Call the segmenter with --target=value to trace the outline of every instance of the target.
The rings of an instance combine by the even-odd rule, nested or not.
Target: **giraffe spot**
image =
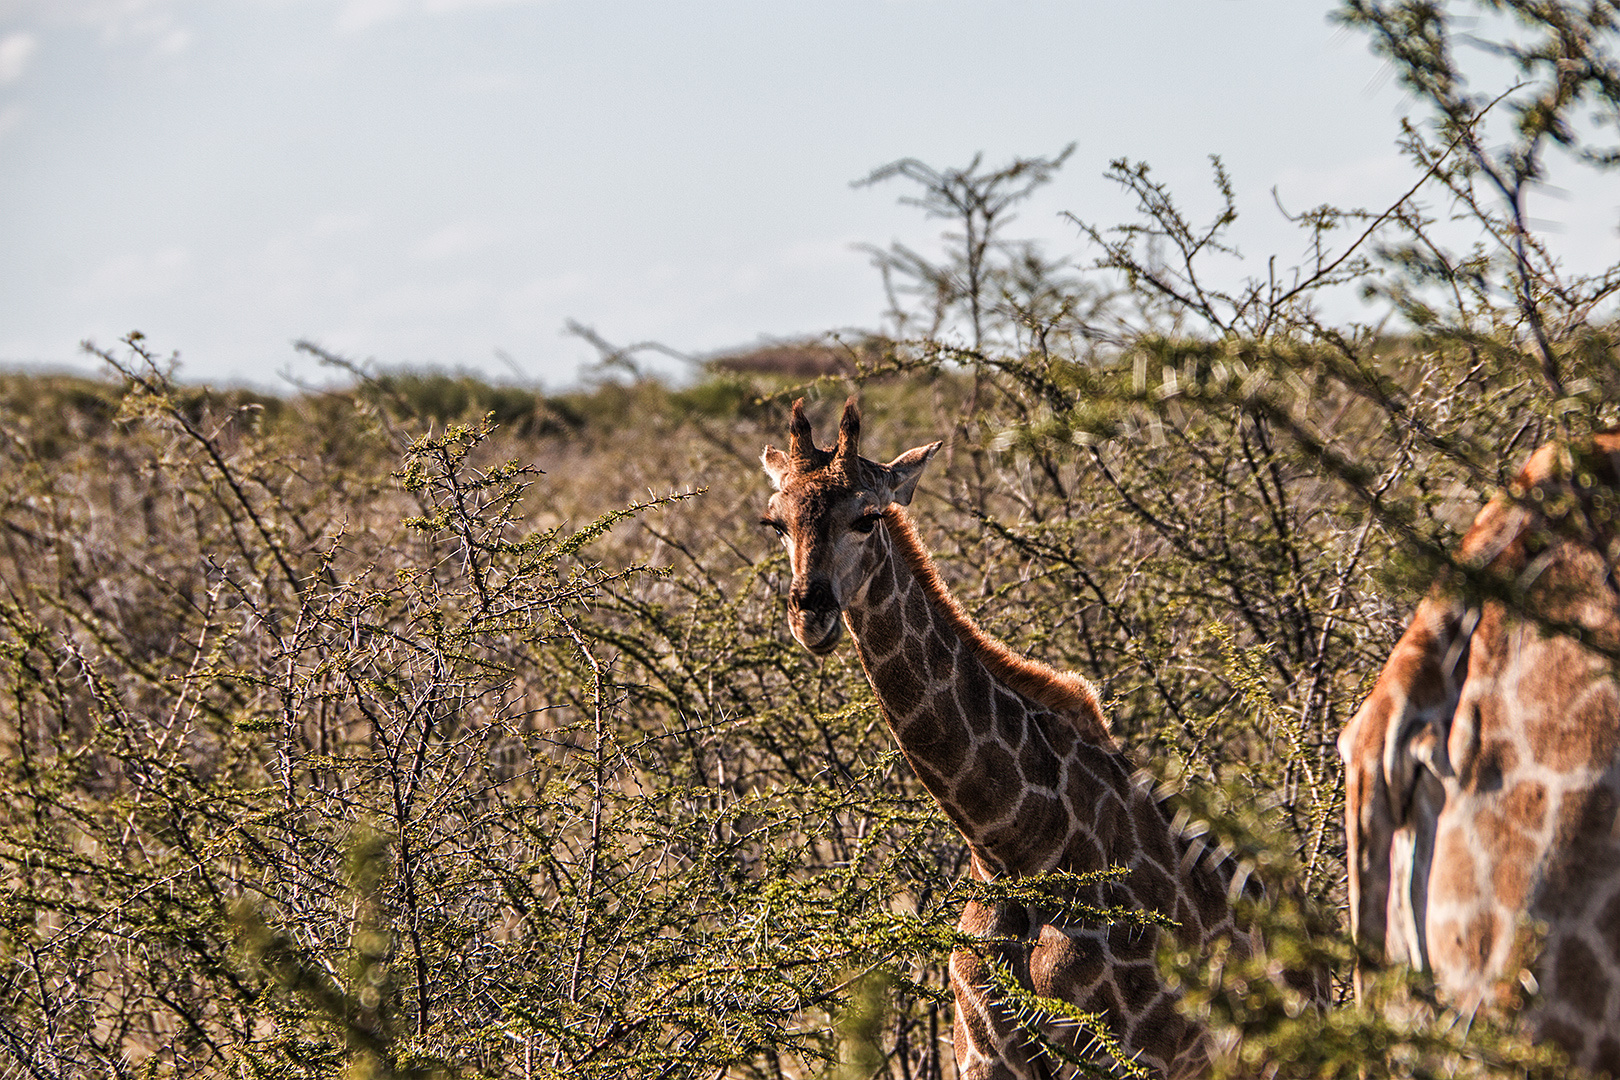
[[[863,613],[851,608],[851,614],[858,619],[856,633],[863,641],[886,646],[879,655],[874,646],[873,656],[890,657],[904,645],[904,627],[896,611],[885,609],[880,612],[867,611]]]
[[[1038,836],[1044,859],[1050,855],[1055,845],[1055,839],[1066,835],[1070,825],[1068,809],[1058,797],[1028,790],[1024,796],[1024,800],[1015,816],[1016,822]]]
[[[1509,793],[1504,801],[1504,814],[1520,829],[1527,832],[1537,832],[1542,828],[1547,810],[1547,789],[1543,783],[1532,781],[1526,781],[1515,786]]]
[[[1067,775],[1067,799],[1078,817],[1083,820],[1089,815],[1085,812],[1092,806],[1103,786],[1099,778],[1075,757],[1068,760]]]
[[[1053,752],[1059,760],[1068,758],[1074,747],[1076,735],[1073,725],[1067,718],[1054,716],[1051,723],[1045,725],[1047,737]]]
[[[900,714],[904,715],[915,709],[922,701],[928,689],[903,651],[879,664],[873,674],[873,681]]]
[[[1446,843],[1438,849],[1431,890],[1436,896],[1452,899],[1467,899],[1476,896],[1478,887],[1473,856],[1464,843]]]
[[[1540,848],[1535,838],[1519,830],[1517,819],[1508,814],[1487,815],[1481,814],[1479,833],[1483,837],[1485,848],[1482,858],[1489,877],[1487,888],[1493,892],[1495,902],[1512,908],[1522,908],[1528,901],[1529,894],[1534,885],[1534,876],[1540,865]]]
[[[1177,857],[1171,838],[1170,827],[1158,805],[1150,797],[1138,792],[1133,799],[1133,809],[1136,821],[1136,831],[1142,842],[1142,853],[1163,867],[1175,866]]]
[[[1463,942],[1464,934],[1456,919],[1436,917],[1431,910],[1429,921],[1429,947],[1433,969],[1445,980],[1450,978],[1452,972],[1466,971],[1467,965]]]
[[[1130,889],[1134,893],[1139,904],[1144,909],[1168,914],[1175,904],[1177,893],[1174,881],[1163,869],[1151,862],[1141,862],[1133,868],[1128,880]]]
[[[1600,686],[1592,687],[1589,681],[1583,686],[1584,694],[1579,704],[1570,713],[1569,722],[1578,726],[1587,732],[1593,761],[1603,763],[1611,762],[1620,748],[1620,727],[1616,726],[1613,719],[1620,704],[1620,689],[1612,679],[1606,679]]]
[[[1206,857],[1193,866],[1185,876],[1184,887],[1197,911],[1202,924],[1208,926],[1218,925],[1225,917],[1229,909],[1225,891],[1220,879],[1208,864],[1210,860]]]
[[[1469,920],[1463,934],[1461,945],[1463,953],[1467,959],[1472,970],[1484,970],[1493,951],[1497,934],[1497,921],[1490,911],[1481,911]]]
[[[1560,715],[1557,710],[1550,710],[1547,721],[1534,726],[1530,733],[1530,739],[1538,762],[1558,772],[1566,772],[1598,763],[1601,747],[1597,745],[1596,732],[1592,724],[1573,717]]]
[[[1545,887],[1541,891],[1541,906],[1554,913],[1562,911],[1573,917],[1590,901],[1595,881],[1594,868],[1614,866],[1616,858],[1614,795],[1602,787],[1566,794],[1554,818],[1554,837],[1551,844],[1553,858],[1547,871]]]
[[[960,931],[974,936],[985,937],[990,935],[994,918],[994,911],[989,907],[976,901],[971,901],[964,905],[963,912],[958,924]],[[970,957],[974,954],[966,953]]]
[[[989,934],[1011,938],[1024,938],[1030,933],[1031,924],[1030,911],[1019,904],[997,904],[992,910],[993,914]]]
[[[953,679],[956,660],[956,650],[936,628],[928,637],[926,645],[926,660],[928,672],[935,681],[948,682]]]
[[[871,577],[868,587],[868,597],[881,598],[877,603],[870,605],[875,608],[881,607],[892,601],[897,585],[897,581],[894,573],[892,561],[888,559],[881,561]]]
[[[1116,1034],[1123,1036],[1125,1020],[1125,1003],[1110,979],[1105,979],[1098,983],[1082,1007],[1089,1011],[1105,1013],[1111,1030]]]
[[[1107,929],[1107,939],[1116,978],[1122,966],[1132,963],[1145,964],[1151,967],[1154,962],[1157,936],[1154,929],[1121,922],[1109,925]],[[1129,901],[1123,901],[1120,906],[1125,906]]]
[[[931,758],[919,756],[903,748],[906,757],[919,779],[931,792],[938,791],[948,793],[949,789],[948,778],[938,771]]]
[[[1578,1061],[1583,1056],[1586,1042],[1585,1032],[1574,1025],[1555,1017],[1547,1017],[1541,1021],[1537,1035],[1538,1039],[1552,1042],[1564,1048],[1571,1058]]]
[[[1572,936],[1565,939],[1557,951],[1554,983],[1556,996],[1574,1010],[1594,1022],[1602,1020],[1606,1012],[1609,989],[1601,962],[1580,938]]]
[[[1576,800],[1580,808],[1580,814],[1576,828],[1578,837],[1601,841],[1607,840],[1613,833],[1616,817],[1616,804],[1613,792],[1607,786],[1598,786],[1588,791],[1583,798]]]
[[[1612,958],[1616,964],[1620,964],[1620,893],[1615,893],[1604,906],[1598,924],[1601,928]]]
[[[1181,926],[1180,935],[1185,939],[1201,938],[1204,933],[1203,924],[1197,913],[1188,902],[1185,895],[1178,895],[1175,904],[1175,909],[1171,916]]]
[[[1085,833],[1078,833],[1070,838],[1066,851],[1065,866],[1077,872],[1084,872],[1104,868],[1104,863],[1101,850],[1093,838]]]
[[[955,696],[974,733],[981,736],[989,734],[994,722],[992,692],[992,687],[988,674],[981,663],[971,659],[959,666],[958,676],[955,683]]]
[[[1078,1001],[1086,991],[1104,976],[1106,963],[1100,942],[1089,936],[1070,937],[1054,927],[1043,927],[1040,943],[1031,951],[1030,968],[1032,981],[1038,993],[1071,1001]]]
[[[1026,785],[1056,792],[1059,782],[1059,761],[1035,724],[1031,723],[1020,751],[1019,764]],[[1052,720],[1057,719],[1047,714],[1041,719]]]
[[[1497,792],[1503,785],[1503,773],[1500,759],[1485,753],[1477,752],[1470,756],[1466,754],[1460,771],[1466,778],[1463,782],[1463,789],[1479,793]],[[1482,706],[1478,711],[1481,715],[1476,720],[1471,730],[1477,731],[1489,721],[1482,715],[1490,710]],[[1503,745],[1499,743],[1492,746]]]
[[[1480,800],[1473,816],[1476,830],[1493,852],[1497,849],[1493,843],[1515,828],[1515,823],[1504,814],[1502,806],[1497,799]]]
[[[1155,963],[1141,964],[1116,965],[1113,975],[1114,982],[1125,1001],[1128,1010],[1135,1015],[1146,1007],[1162,992]]]
[[[1491,873],[1497,901],[1511,908],[1521,908],[1527,900],[1531,886],[1531,877],[1535,864],[1532,852],[1527,852],[1525,857],[1502,857],[1497,860]],[[1527,848],[1531,846],[1527,843],[1521,846]]]
[[[1050,848],[1049,838],[1053,826],[1062,816],[1055,800],[1027,796],[1010,823],[987,831],[981,838],[982,845],[995,854],[1008,869],[1017,872],[1031,870],[1046,862],[1045,857]]]
[[[1026,710],[1023,702],[1015,693],[999,685],[995,687],[994,701],[992,710],[995,717],[1005,725],[1010,726],[1016,722],[1021,727]]]
[[[1086,759],[1092,770],[1101,778],[1101,782],[1116,791],[1124,793],[1133,790],[1132,773],[1122,754],[1113,750],[1096,746],[1088,745],[1082,748],[1086,754]]]
[[[1095,835],[1103,850],[1105,863],[1110,864],[1127,861],[1136,848],[1134,832],[1125,805],[1110,789],[1098,790],[1088,792],[1089,798],[1076,806],[1083,819],[1086,815],[1085,807],[1090,803]]]
[[[953,775],[959,770],[967,752],[967,743],[961,732],[950,729],[936,710],[930,708],[918,711],[904,726],[902,739],[909,752],[928,762],[935,774],[943,777]]]
[[[1597,1045],[1593,1068],[1600,1072],[1605,1072],[1615,1077],[1620,1077],[1620,1041],[1612,1035],[1604,1035]]]
[[[1188,1023],[1175,1007],[1173,1000],[1169,995],[1161,995],[1160,1000],[1138,1020],[1131,1033],[1131,1042],[1146,1054],[1167,1062],[1175,1058],[1188,1041]]]
[[[987,744],[980,748],[977,755],[959,781],[954,792],[954,802],[969,821],[982,823],[995,820],[1005,813],[1010,801],[1017,798],[1022,788],[1016,761],[1006,750],[997,744]]]

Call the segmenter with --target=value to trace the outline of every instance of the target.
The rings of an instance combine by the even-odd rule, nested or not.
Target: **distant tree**
[[[992,314],[1004,290],[1021,283],[1025,292],[1038,292],[1058,267],[1043,261],[1035,244],[1008,240],[1002,232],[1015,216],[1011,210],[1052,179],[1076,148],[1072,142],[1053,158],[1018,158],[997,170],[981,171],[982,155],[976,155],[965,168],[941,170],[909,157],[878,167],[853,186],[872,186],[898,177],[918,185],[921,193],[901,196],[900,203],[921,208],[928,217],[951,221],[959,231],[945,233],[945,261],[936,262],[897,241],[888,248],[866,247],[883,278],[897,337],[917,332],[935,338],[946,329],[953,315],[963,316],[969,345],[976,353],[984,348]],[[921,302],[921,312],[912,311],[902,297],[910,296]]]
[[[1562,401],[1570,388],[1566,350],[1570,331],[1592,322],[1600,307],[1620,289],[1620,267],[1573,277],[1564,272],[1527,215],[1527,197],[1548,175],[1548,151],[1560,150],[1571,163],[1609,171],[1620,164],[1620,68],[1614,50],[1620,7],[1611,0],[1480,0],[1468,5],[1480,14],[1463,20],[1454,5],[1425,0],[1343,0],[1334,17],[1371,37],[1374,50],[1392,64],[1400,80],[1429,113],[1429,127],[1407,124],[1404,148],[1452,197],[1486,240],[1486,257],[1494,250],[1503,260],[1514,309],[1522,321],[1526,352],[1537,362],[1552,398]],[[1488,270],[1475,259],[1457,257],[1434,242],[1432,232],[1414,222],[1411,238],[1393,252],[1419,280],[1441,284],[1467,278],[1483,286]],[[1519,78],[1511,86],[1472,92],[1459,51],[1468,48],[1508,60]],[[1413,291],[1396,294],[1404,312],[1420,326],[1431,325],[1432,314]]]

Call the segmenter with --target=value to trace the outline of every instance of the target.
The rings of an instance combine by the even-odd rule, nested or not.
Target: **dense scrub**
[[[1349,1006],[1337,736],[1460,530],[1534,445],[1620,421],[1612,301],[1620,273],[1570,279],[1525,228],[1522,197],[1546,145],[1583,145],[1561,122],[1576,101],[1614,101],[1610,7],[1514,6],[1526,82],[1506,105],[1460,94],[1447,23],[1425,4],[1348,4],[1342,17],[1369,30],[1438,121],[1405,137],[1421,182],[1394,208],[1306,214],[1310,264],[1218,290],[1204,268],[1232,227],[1231,182],[1216,163],[1217,215],[1195,224],[1144,166],[1118,162],[1111,175],[1139,200],[1141,219],[1118,231],[1085,227],[1099,258],[1084,274],[1004,236],[1007,211],[1065,157],[951,171],[900,161],[870,179],[919,184],[918,206],[954,221],[958,245],[937,262],[903,249],[874,252],[895,304],[893,336],[822,346],[819,378],[732,361],[677,389],[639,377],[552,397],[447,374],[350,370],[352,387],[282,399],[177,385],[138,335],[107,354],[107,380],[9,376],[0,385],[0,1054],[5,1076],[951,1076],[942,970],[963,898],[964,847],[896,755],[852,652],[814,661],[785,632],[785,559],[757,520],[766,493],[759,448],[783,440],[787,402],[803,393],[823,430],[848,391],[861,393],[871,454],[947,438],[913,509],[951,587],[984,626],[1024,651],[1094,678],[1129,751],[1273,885],[1266,921],[1274,955],[1327,967],[1343,1008],[1303,1013],[1259,972],[1210,957],[1164,957],[1195,1010],[1242,1041],[1231,1068],[1307,1075],[1556,1073],[1555,1055],[1527,1049],[1489,1016],[1451,1026],[1395,975],[1373,987],[1373,1008]],[[1343,285],[1379,294],[1401,317],[1399,334],[1322,323],[1317,298]],[[1429,198],[1478,224],[1483,246],[1455,256],[1435,237]],[[1099,1040],[1098,1069],[1130,1074]],[[1485,129],[1515,106],[1505,144]]]
[[[869,1035],[891,1075],[950,1074],[940,970],[963,893],[963,847],[895,755],[851,652],[817,664],[785,634],[783,557],[756,522],[766,489],[755,455],[783,429],[785,393],[762,376],[737,408],[719,408],[735,378],[674,393],[652,382],[599,392],[634,404],[634,416],[548,437],[488,429],[473,412],[442,426],[382,405],[374,387],[275,402],[174,388],[133,352],[121,382],[16,381],[7,397],[4,559],[6,970],[11,1007],[0,1023],[14,1068],[40,1076],[114,1075],[158,1062],[188,1074],[231,1067],[258,1075],[397,1074],[811,1075],[839,1054],[832,1017],[877,994]],[[1345,979],[1348,954],[1334,942],[1343,871],[1334,740],[1417,595],[1402,529],[1452,536],[1497,476],[1476,474],[1292,354],[1277,360],[1159,341],[1114,366],[1042,364],[1043,378],[1072,380],[1087,417],[1059,419],[1037,395],[1061,393],[1021,367],[985,375],[967,433],[961,430],[973,377],[907,354],[861,388],[873,439],[890,451],[956,431],[915,511],[956,592],[988,627],[1023,649],[1097,679],[1121,739],[1329,918],[1305,924]],[[1382,354],[1414,419],[1438,438],[1533,444],[1511,410],[1466,407],[1490,386],[1466,357],[1395,342]],[[1275,425],[1333,418],[1324,446],[1369,467],[1358,483],[1401,513],[1389,526]],[[1241,379],[1266,389],[1247,406],[1198,408]],[[842,384],[811,393],[824,419],[841,403]]]

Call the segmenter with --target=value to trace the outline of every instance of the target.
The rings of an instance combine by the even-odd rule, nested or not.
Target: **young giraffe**
[[[1612,658],[1620,641],[1620,597],[1613,574],[1617,538],[1613,517],[1620,488],[1620,435],[1607,434],[1574,453],[1554,445],[1534,453],[1508,495],[1498,495],[1480,513],[1462,542],[1461,561],[1526,590],[1542,619],[1580,633],[1610,657],[1508,610],[1498,599],[1471,603],[1438,583],[1422,603],[1364,704],[1338,741],[1346,770],[1346,827],[1353,932],[1369,953],[1432,970],[1443,992],[1466,1014],[1483,1004],[1508,1002],[1515,981],[1540,990],[1529,1028],[1536,1037],[1561,1044],[1578,1065],[1620,1077],[1620,693]],[[1532,980],[1522,971],[1537,922],[1547,928]]]
[[[910,764],[969,843],[973,876],[981,880],[1127,866],[1126,878],[1076,901],[1161,911],[1179,923],[1178,938],[1200,948],[1236,930],[1228,900],[1230,870],[1177,832],[1107,731],[1094,689],[1085,679],[1024,659],[984,634],[948,594],[904,509],[939,442],[907,451],[885,466],[859,456],[860,416],[853,398],[846,404],[835,451],[818,449],[800,401],[793,406],[789,451],[766,447],[761,460],[776,489],[764,520],[786,544],[792,571],[789,607],[792,635],[813,654],[828,654],[847,625],[890,728]],[[1184,1078],[1204,1071],[1210,1054],[1208,1036],[1178,1013],[1175,994],[1160,983],[1155,965],[1156,931],[1134,927],[1094,927],[1028,906],[967,904],[960,927],[976,936],[1001,939],[983,951],[1009,967],[1024,988],[1105,1014],[1115,1035],[1158,1075]],[[951,957],[950,976],[956,1002],[955,1046],[959,1075],[970,1080],[1034,1080],[1064,1073],[1028,1041],[993,988],[984,958],[970,949]],[[1053,1041],[1074,1043],[1081,1035],[1071,1028],[1045,1032]]]

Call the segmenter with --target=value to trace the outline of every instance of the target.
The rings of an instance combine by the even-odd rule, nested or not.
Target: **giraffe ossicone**
[[[1073,900],[1096,906],[1122,906],[1164,913],[1177,922],[1176,938],[1202,950],[1223,936],[1245,951],[1256,941],[1235,925],[1227,890],[1235,887],[1230,865],[1180,834],[1107,730],[1095,690],[1086,679],[1021,657],[985,634],[951,597],[904,509],[938,443],[916,447],[884,465],[860,456],[861,413],[852,397],[845,407],[835,448],[816,448],[801,400],[793,405],[789,449],[765,448],[761,462],[775,487],[762,520],[784,539],[793,576],[787,603],[793,636],[813,653],[829,653],[847,627],[892,733],[918,777],[968,841],[973,875],[981,880],[1125,867],[1130,873]],[[1114,1036],[1157,1076],[1180,1078],[1205,1072],[1212,1048],[1207,1033],[1177,1011],[1177,994],[1160,982],[1155,961],[1158,930],[1134,925],[1094,926],[1030,906],[967,904],[961,929],[987,940],[982,948],[956,951],[949,972],[956,1003],[955,1044],[959,1076],[973,1080],[1033,1080],[1070,1074],[1031,1040],[995,988],[987,963],[1003,963],[1024,988],[1105,1015]],[[1042,1032],[1051,1041],[1073,1046],[1086,1036],[1071,1026]]]
[[[1548,445],[1534,453],[1511,487],[1481,510],[1463,540],[1456,562],[1480,577],[1472,591],[1454,574],[1435,584],[1396,645],[1370,694],[1338,740],[1346,775],[1346,833],[1352,930],[1365,953],[1431,971],[1442,993],[1463,1013],[1513,1000],[1521,987],[1532,990],[1531,1034],[1564,1046],[1576,1065],[1620,1077],[1620,680],[1620,595],[1614,574],[1620,547],[1620,434],[1601,434],[1574,446]]]

